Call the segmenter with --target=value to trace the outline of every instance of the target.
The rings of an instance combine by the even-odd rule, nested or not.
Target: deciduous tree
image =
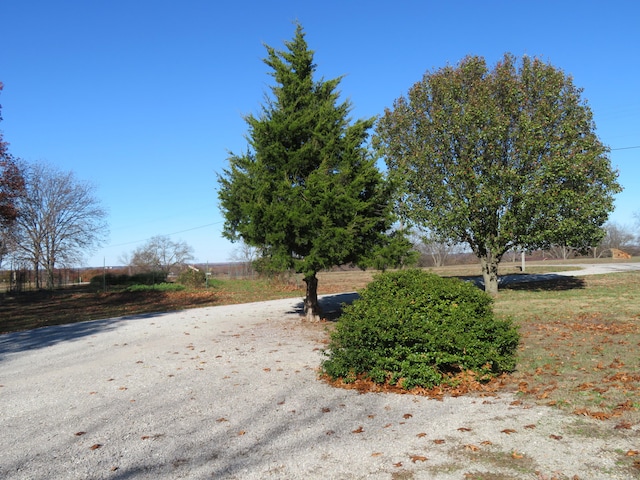
[[[313,51],[309,50],[302,27],[298,25],[293,40],[285,43],[286,50],[279,51],[267,46],[267,57],[264,61],[271,69],[275,83],[259,116],[247,116],[249,148],[245,154],[229,156],[230,167],[218,178],[220,206],[225,218],[224,235],[231,240],[243,239],[247,244],[259,248],[262,255],[261,267],[267,262],[274,270],[294,269],[302,274],[306,285],[305,311],[309,319],[317,319],[320,312],[317,297],[317,272],[341,264],[359,264],[384,241],[393,219],[387,188],[366,144],[374,119],[357,120],[351,124],[348,117],[351,107],[348,101],[340,103],[337,89],[341,78],[316,81]]]
[[[430,264],[435,267],[440,267],[445,266],[448,256],[463,252],[463,245],[451,241],[445,238],[438,236],[432,232],[426,231],[421,234],[416,236],[415,245],[419,253],[430,258]]]
[[[54,288],[54,269],[58,264],[70,265],[77,264],[85,253],[100,245],[107,235],[106,212],[94,194],[95,187],[90,183],[78,180],[72,172],[64,172],[50,165],[42,163],[36,163],[25,167],[26,193],[19,201],[19,213],[13,235],[16,240],[16,256],[30,262],[36,274],[36,288],[41,287],[39,273],[40,267],[44,268],[46,275],[46,288]]]
[[[617,223],[609,221],[604,225],[605,235],[599,247],[600,249],[601,255],[611,249],[618,249],[622,250],[631,245],[634,240],[634,235],[631,228]]]
[[[25,187],[24,176],[16,161],[8,150],[8,143],[4,141],[2,131],[0,131],[0,265],[1,267],[3,257],[7,252],[10,239],[10,231],[13,226],[19,213],[18,208],[18,201],[25,191]],[[3,85],[0,81],[0,92],[3,88]],[[0,121],[3,119],[0,114]]]
[[[486,291],[496,295],[498,288],[498,265],[504,253],[514,246],[532,249],[558,244],[582,250],[599,243],[604,233],[602,227],[613,208],[613,195],[621,190],[608,156],[608,148],[597,138],[591,111],[571,77],[541,60],[524,57],[520,63],[511,54],[506,56],[491,70],[482,57],[467,57],[455,67],[449,66],[428,73],[408,91],[408,96],[397,99],[392,109],[386,110],[377,127],[376,145],[385,158],[391,177],[401,188],[399,193],[404,216],[440,235],[468,245],[480,259]]]
[[[159,235],[151,238],[143,245],[135,249],[130,259],[130,265],[135,268],[145,271],[156,271],[161,272],[166,275],[170,272],[172,268],[186,266],[188,262],[193,261],[193,248],[184,241],[173,241],[169,236]]]

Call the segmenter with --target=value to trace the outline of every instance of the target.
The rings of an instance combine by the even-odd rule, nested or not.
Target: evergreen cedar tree
[[[2,133],[0,130],[0,228],[8,228],[13,224],[18,215],[17,200],[24,194],[25,182],[23,174],[14,159],[8,151],[8,145],[3,139]],[[2,82],[0,82],[0,93],[3,88]],[[4,247],[0,242],[0,250]],[[0,121],[3,119],[0,114]]]
[[[561,245],[583,250],[599,243],[604,233],[602,227],[613,208],[613,194],[622,191],[608,157],[609,150],[597,138],[591,111],[568,75],[541,60],[524,57],[519,64],[512,55],[506,54],[491,71],[482,57],[467,57],[455,67],[448,66],[426,75],[408,91],[408,96],[397,99],[379,121],[373,143],[387,163],[390,178],[398,188],[397,204],[405,218],[455,242],[467,243],[481,261],[485,290],[494,295],[498,292],[498,265],[504,253],[512,248],[533,249]]]
[[[286,50],[280,52],[266,45],[267,57],[263,60],[271,69],[275,82],[259,116],[247,115],[249,149],[242,155],[230,154],[228,169],[218,176],[220,205],[225,219],[223,236],[233,241],[242,239],[246,244],[259,248],[262,257],[257,261],[263,270],[281,271],[292,269],[302,274],[306,284],[305,313],[308,319],[318,319],[320,312],[317,296],[317,272],[337,265],[348,264],[367,265],[375,255],[391,254],[396,259],[409,250],[411,244],[400,235],[386,235],[394,221],[390,191],[377,167],[366,142],[374,119],[352,121],[348,117],[351,107],[348,101],[339,103],[337,88],[341,79],[315,81],[313,77],[316,67],[313,62],[313,51],[309,50],[302,27],[298,24],[293,41],[285,42]]]

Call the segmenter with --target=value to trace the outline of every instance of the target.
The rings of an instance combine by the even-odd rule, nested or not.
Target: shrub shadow
[[[544,277],[552,277],[550,278],[545,278],[528,280],[517,282],[507,283],[501,288],[518,291],[564,291],[585,288],[586,282],[582,278],[570,276],[552,275],[544,275]]]
[[[520,274],[504,275],[499,277],[499,288],[504,289],[520,291],[561,291],[577,289],[581,289],[585,287],[585,281],[581,278],[573,276],[554,274],[525,274]],[[484,282],[482,277],[470,276],[457,278],[474,283],[479,288],[484,289]]]
[[[331,321],[336,321],[342,313],[343,305],[349,305],[360,296],[357,292],[349,292],[347,293],[321,295],[318,299],[321,310],[321,316],[324,320]],[[286,313],[294,313],[300,315],[304,315],[304,302],[299,302],[294,306],[294,310]]]

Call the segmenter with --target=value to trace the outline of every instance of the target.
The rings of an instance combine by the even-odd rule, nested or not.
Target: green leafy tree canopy
[[[442,237],[468,244],[481,261],[486,292],[496,294],[498,289],[498,263],[509,248],[546,248],[555,243],[583,250],[599,243],[603,235],[602,227],[613,208],[613,195],[621,190],[608,156],[608,149],[596,136],[591,110],[581,96],[582,90],[575,87],[571,77],[541,60],[525,57],[519,62],[508,53],[491,71],[482,57],[467,57],[456,66],[429,72],[389,109],[378,123],[374,143],[387,162],[390,177],[398,189],[398,206],[403,216]]]
[[[363,264],[374,249],[384,243],[393,219],[389,191],[367,145],[368,132],[374,124],[374,118],[351,122],[349,101],[339,102],[338,86],[341,79],[315,81],[313,77],[316,67],[313,61],[313,51],[309,50],[302,27],[298,25],[293,40],[285,42],[286,50],[280,51],[266,45],[267,57],[264,61],[272,70],[271,75],[275,81],[259,116],[247,115],[249,149],[242,155],[231,154],[228,169],[218,176],[220,205],[225,219],[224,236],[233,241],[242,240],[247,244],[259,248],[262,255],[261,264],[267,263],[272,270],[293,269],[303,275],[307,288],[304,310],[309,318],[317,318],[320,312],[317,299],[317,272],[341,264]]]

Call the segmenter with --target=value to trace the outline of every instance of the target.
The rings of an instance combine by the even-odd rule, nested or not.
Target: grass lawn
[[[555,405],[578,414],[603,419],[620,417],[620,429],[640,420],[640,272],[565,278],[560,281],[512,286],[501,291],[494,308],[498,314],[512,316],[520,326],[521,340],[517,370],[511,377],[519,392],[544,404]]]
[[[522,338],[517,371],[503,380],[503,388],[515,390],[523,397],[547,405],[552,405],[580,415],[616,421],[616,428],[629,428],[640,421],[640,272],[580,277],[569,277],[547,282],[518,284],[501,290],[495,304],[496,314],[513,317],[520,328]],[[155,291],[135,292],[95,292],[85,286],[49,292],[24,293],[16,296],[0,295],[0,332],[3,333],[59,324],[144,313],[283,298],[304,296],[304,285],[298,278],[288,282],[275,282],[264,280],[215,280],[211,288],[176,292]],[[319,273],[319,294],[337,293],[360,290],[372,279],[373,272],[347,271]],[[479,266],[434,268],[436,273],[446,276],[479,275]],[[543,265],[527,265],[527,273],[541,273],[560,269]],[[501,269],[501,274],[518,272],[517,264],[506,264]]]

